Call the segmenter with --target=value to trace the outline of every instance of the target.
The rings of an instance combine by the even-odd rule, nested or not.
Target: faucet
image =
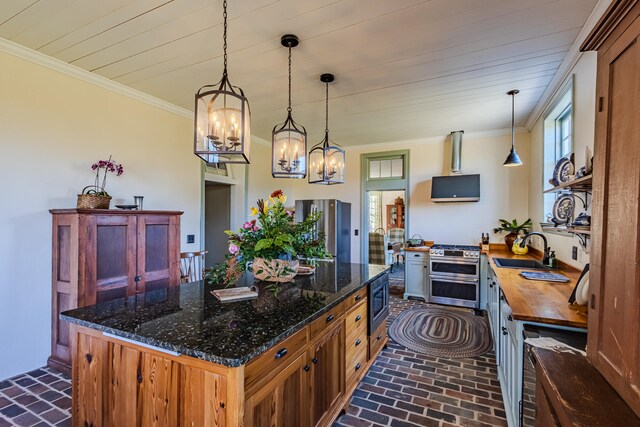
[[[550,250],[546,236],[540,232],[530,232],[525,235],[520,244],[520,247],[523,248],[526,246],[526,242],[530,239],[531,236],[536,235],[540,236],[543,240],[544,244],[544,249],[542,262],[544,266],[549,266]]]

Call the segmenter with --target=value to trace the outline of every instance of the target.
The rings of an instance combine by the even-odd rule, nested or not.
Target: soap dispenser
[[[549,256],[548,265],[549,268],[556,269],[557,267],[557,257],[556,259],[555,251],[551,251]]]

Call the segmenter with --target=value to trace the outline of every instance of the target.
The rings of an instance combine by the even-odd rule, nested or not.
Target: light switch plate
[[[195,235],[193,234],[188,234],[187,237],[187,243],[195,243]]]

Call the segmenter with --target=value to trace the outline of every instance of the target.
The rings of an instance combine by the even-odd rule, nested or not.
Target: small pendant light
[[[283,123],[275,126],[272,132],[272,176],[275,178],[296,178],[301,179],[307,177],[307,164],[306,160],[307,144],[307,135],[305,127],[298,124],[292,119],[291,84],[291,49],[299,44],[299,40],[297,36],[289,34],[281,37],[281,44],[288,49],[288,99],[287,118]]]
[[[509,154],[502,166],[510,167],[519,166],[523,164],[516,152],[514,144],[515,144],[515,111],[514,107],[515,99],[515,95],[519,93],[519,90],[515,89],[510,91],[506,93],[512,97],[512,128],[511,149]]]
[[[328,117],[328,91],[329,83],[334,82],[334,75],[330,74],[322,74],[320,79],[326,86],[326,97],[325,106],[326,110],[325,117],[325,136],[323,140],[312,148],[309,154],[309,163],[310,167],[309,176],[309,183],[314,184],[323,184],[327,185],[344,183],[345,169],[345,151],[339,146],[331,142],[329,138]]]
[[[250,141],[250,110],[248,101],[244,94],[243,90],[229,83],[227,68],[227,0],[223,0],[223,21],[224,25],[223,40],[224,64],[222,79],[214,85],[206,85],[200,88],[195,96],[194,153],[208,163],[249,163]]]

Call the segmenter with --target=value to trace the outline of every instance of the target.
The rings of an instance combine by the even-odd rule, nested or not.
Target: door
[[[314,426],[327,424],[327,417],[335,402],[342,398],[345,392],[345,334],[344,321],[340,321],[311,347],[310,353],[312,380],[311,410],[311,425]]]
[[[204,193],[204,237],[205,247],[208,251],[205,257],[205,265],[208,267],[221,263],[225,261],[225,256],[228,252],[228,237],[223,231],[231,229],[230,219],[231,205],[231,185],[210,182],[206,182]]]
[[[589,304],[588,329],[588,353],[590,360],[636,413],[640,414],[640,288],[640,270],[637,265],[640,254],[640,204],[640,119],[640,44],[637,39],[640,34],[640,4],[629,15],[636,15],[628,27],[606,51],[599,52],[597,97],[601,106],[596,114],[596,136],[593,195],[593,244],[590,280],[591,298]]]
[[[85,264],[86,290],[83,300],[79,295],[80,306],[92,305],[101,302],[132,295],[135,293],[136,258],[136,217],[132,215],[83,215],[81,229],[86,231],[86,252],[79,254],[81,260],[80,265]],[[86,257],[83,264],[82,256]]]
[[[136,293],[142,293],[148,291],[179,285],[179,258],[175,256],[179,251],[179,218],[174,215],[139,215],[137,229],[137,260]]]
[[[304,427],[309,425],[309,417],[311,410],[309,402],[310,391],[309,384],[310,367],[307,363],[307,354],[303,353],[295,359],[281,371],[266,385],[262,387],[245,402],[244,425],[255,427]]]

